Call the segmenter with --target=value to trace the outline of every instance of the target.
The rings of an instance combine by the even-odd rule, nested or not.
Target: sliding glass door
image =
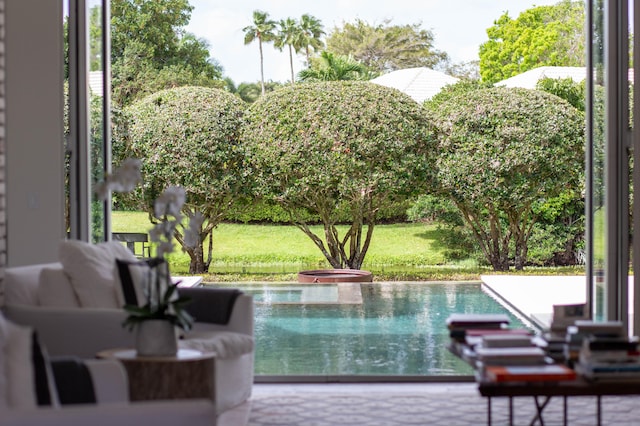
[[[110,151],[110,54],[109,31],[110,25],[109,0],[69,0],[68,9],[69,116],[69,131],[67,153],[67,161],[69,165],[69,238],[95,242],[107,240],[110,233],[110,200],[101,201],[96,198],[93,185],[103,179],[110,169],[111,160]]]

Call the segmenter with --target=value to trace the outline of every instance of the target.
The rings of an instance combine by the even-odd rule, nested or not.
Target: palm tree
[[[244,44],[247,45],[257,39],[259,44],[260,58],[261,84],[262,96],[265,92],[263,62],[263,54],[262,43],[272,41],[275,39],[275,35],[274,31],[276,27],[276,22],[268,19],[268,13],[256,9],[253,13],[253,25],[247,26],[243,28],[243,32],[245,33]]]
[[[320,39],[321,36],[325,34],[322,24],[320,20],[308,14],[303,14],[300,23],[300,27],[301,33],[299,41],[298,49],[304,48],[307,66],[310,66],[310,57],[311,51],[315,51],[325,46],[324,44]]]
[[[279,32],[275,41],[275,47],[281,50],[288,45],[291,75],[291,84],[295,83],[293,64],[293,52],[294,48],[298,52],[300,40],[302,35],[302,30],[295,19],[291,18],[279,21]]]
[[[300,71],[298,76],[301,81],[326,81],[349,80],[369,80],[374,76],[365,65],[357,61],[350,56],[336,55],[327,51],[323,51],[319,58],[314,58],[311,68]]]

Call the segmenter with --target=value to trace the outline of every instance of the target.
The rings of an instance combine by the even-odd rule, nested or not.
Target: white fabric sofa
[[[81,360],[76,358],[54,359],[50,358],[31,327],[20,326],[5,320],[0,313],[0,423],[4,426],[46,426],[50,425],[67,426],[104,425],[135,426],[146,424],[173,426],[177,424],[188,424],[192,426],[212,426],[218,424],[214,402],[206,399],[183,401],[160,401],[137,403],[129,403],[126,371],[119,362],[111,360]]]
[[[6,318],[16,323],[27,325],[35,329],[51,356],[69,355],[85,358],[94,358],[97,352],[108,349],[134,347],[134,334],[122,326],[127,314],[121,308],[106,308],[84,307],[79,303],[68,274],[61,263],[50,263],[7,268],[5,271],[3,312]],[[253,381],[253,333],[254,321],[252,296],[242,293],[236,298],[226,324],[209,323],[202,308],[208,306],[201,300],[194,300],[194,304],[200,306],[193,328],[180,339],[179,344],[181,348],[197,349],[215,353],[213,385],[215,406],[219,413],[243,403],[250,397]],[[205,288],[179,289],[198,299],[216,292]],[[214,316],[216,307],[211,306]]]

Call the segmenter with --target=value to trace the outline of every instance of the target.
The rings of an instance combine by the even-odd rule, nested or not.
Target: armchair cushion
[[[119,284],[119,279],[117,274],[115,260],[122,259],[133,261],[137,260],[133,254],[119,242],[115,241],[93,244],[75,240],[62,241],[59,247],[59,258],[82,307],[109,308],[120,308],[116,294],[116,288]]]
[[[182,348],[199,350],[203,352],[210,352],[215,354],[216,358],[223,359],[238,357],[252,352],[254,347],[254,340],[252,336],[240,333],[224,331],[198,331],[187,333],[178,345]]]
[[[81,306],[78,299],[69,282],[69,280],[61,265],[58,267],[46,267],[42,269],[39,279],[39,284],[37,290],[37,294],[38,304],[42,306],[70,308],[76,308]]]

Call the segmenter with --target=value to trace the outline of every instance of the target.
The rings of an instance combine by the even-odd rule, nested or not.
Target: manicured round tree
[[[545,92],[515,88],[495,87],[449,93],[426,104],[435,116],[435,123],[439,129],[438,192],[451,198],[459,209],[466,223],[471,229],[487,260],[495,270],[508,270],[511,262],[520,270],[526,263],[529,237],[538,218],[536,207],[568,190],[581,191],[584,172],[584,115],[561,98]]]
[[[175,233],[176,240],[190,256],[190,273],[208,272],[212,254],[212,238],[209,239],[207,258],[204,258],[203,242],[223,218],[227,209],[243,190],[244,153],[241,147],[239,136],[244,114],[244,101],[220,89],[197,87],[181,87],[160,91],[134,103],[127,111],[131,121],[128,130],[129,144],[127,154],[142,160],[143,183],[142,187],[144,204],[150,215],[151,221],[155,223],[159,218],[154,217],[153,202],[167,186],[175,185],[185,188],[188,199],[183,208],[183,214],[190,219],[199,211],[205,219],[199,230],[199,243],[195,248],[184,245],[184,232],[180,229]]]
[[[389,203],[398,202],[425,190],[431,183],[435,173],[433,165],[436,145],[425,110],[408,96],[397,90],[366,82],[350,82],[338,81],[297,84],[277,90],[262,97],[248,109],[243,139],[257,186],[257,195],[278,203],[291,215],[292,220],[315,244],[334,268],[360,269],[370,244],[378,210]],[[319,216],[324,229],[323,235],[315,235],[301,211]],[[341,236],[336,226],[338,209],[347,209],[350,218],[346,232]]]

